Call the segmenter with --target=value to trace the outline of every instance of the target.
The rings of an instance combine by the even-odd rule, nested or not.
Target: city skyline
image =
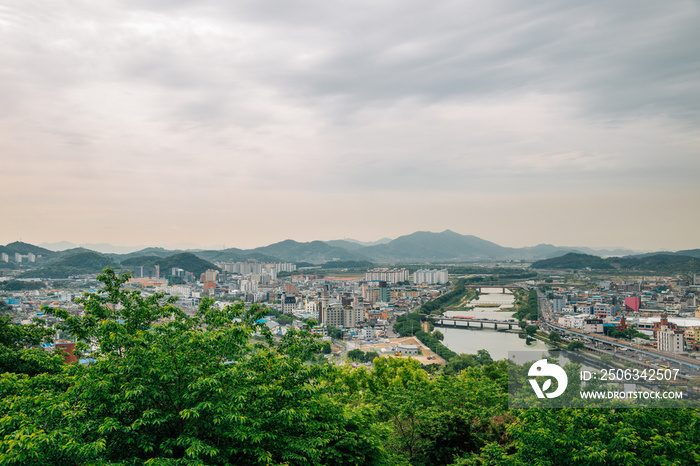
[[[594,2],[583,5],[458,2],[317,2],[126,1],[68,2],[55,4],[49,14],[40,5],[12,0],[0,8],[1,57],[5,70],[0,75],[0,183],[0,245],[21,240],[34,244],[64,241],[130,246],[188,244],[249,249],[289,239],[304,241],[351,238],[366,242],[423,231],[451,230],[513,248],[547,243],[559,246],[618,247],[647,251],[698,249],[700,194],[700,103],[699,8],[696,3]]]

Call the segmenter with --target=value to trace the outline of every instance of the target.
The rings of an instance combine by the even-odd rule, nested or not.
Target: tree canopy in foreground
[[[509,410],[507,406],[507,364],[481,354],[449,373],[428,374],[415,359],[375,358],[373,368],[318,364],[324,344],[306,329],[291,331],[275,342],[264,325],[256,323],[265,311],[256,307],[246,310],[241,303],[220,308],[205,300],[195,315],[187,315],[162,295],[145,296],[122,288],[128,278],[107,270],[99,277],[105,288],[82,299],[85,314],[76,318],[57,308],[50,311],[62,319],[60,327],[78,337],[78,350],[96,359],[91,365],[60,364],[60,357],[33,348],[50,333],[37,328],[14,328],[7,319],[0,321],[0,354],[5,362],[0,379],[0,463],[14,465],[154,464],[271,465],[412,465],[697,464],[700,460],[696,446],[700,441],[696,409],[611,409]]]

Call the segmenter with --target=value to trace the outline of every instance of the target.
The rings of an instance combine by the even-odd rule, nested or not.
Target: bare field
[[[420,349],[423,355],[405,356],[399,356],[403,358],[410,358],[415,359],[424,365],[435,364],[442,365],[446,365],[448,361],[446,361],[414,337],[405,337],[401,338],[392,338],[389,343],[380,343],[369,345],[356,345],[355,347],[365,351],[376,350],[380,356],[394,356],[394,353],[383,354],[379,353],[379,349],[400,345],[398,344],[417,345]],[[434,359],[429,359],[427,358],[434,355]]]

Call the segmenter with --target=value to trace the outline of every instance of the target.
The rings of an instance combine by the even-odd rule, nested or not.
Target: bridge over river
[[[518,323],[515,319],[507,320],[499,320],[483,318],[465,317],[456,316],[452,317],[442,315],[434,317],[434,324],[438,326],[446,326],[468,328],[484,328],[485,323],[489,329],[492,325],[495,330],[502,330],[511,329],[514,327],[519,328]]]

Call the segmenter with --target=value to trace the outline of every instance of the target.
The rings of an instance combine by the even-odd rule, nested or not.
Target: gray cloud
[[[290,1],[170,1],[56,2],[47,14],[45,5],[15,0],[0,8],[0,102],[0,148],[4,183],[15,189],[58,172],[89,196],[118,209],[121,196],[187,203],[188,209],[210,198],[209,211],[220,212],[233,204],[249,213],[265,207],[282,190],[301,205],[321,209],[324,196],[395,192],[394,202],[418,190],[428,196],[468,197],[495,191],[513,198],[566,191],[585,197],[592,189],[657,190],[670,202],[697,190],[700,92],[699,11],[695,2],[605,2],[567,3],[370,1],[360,2]]]

